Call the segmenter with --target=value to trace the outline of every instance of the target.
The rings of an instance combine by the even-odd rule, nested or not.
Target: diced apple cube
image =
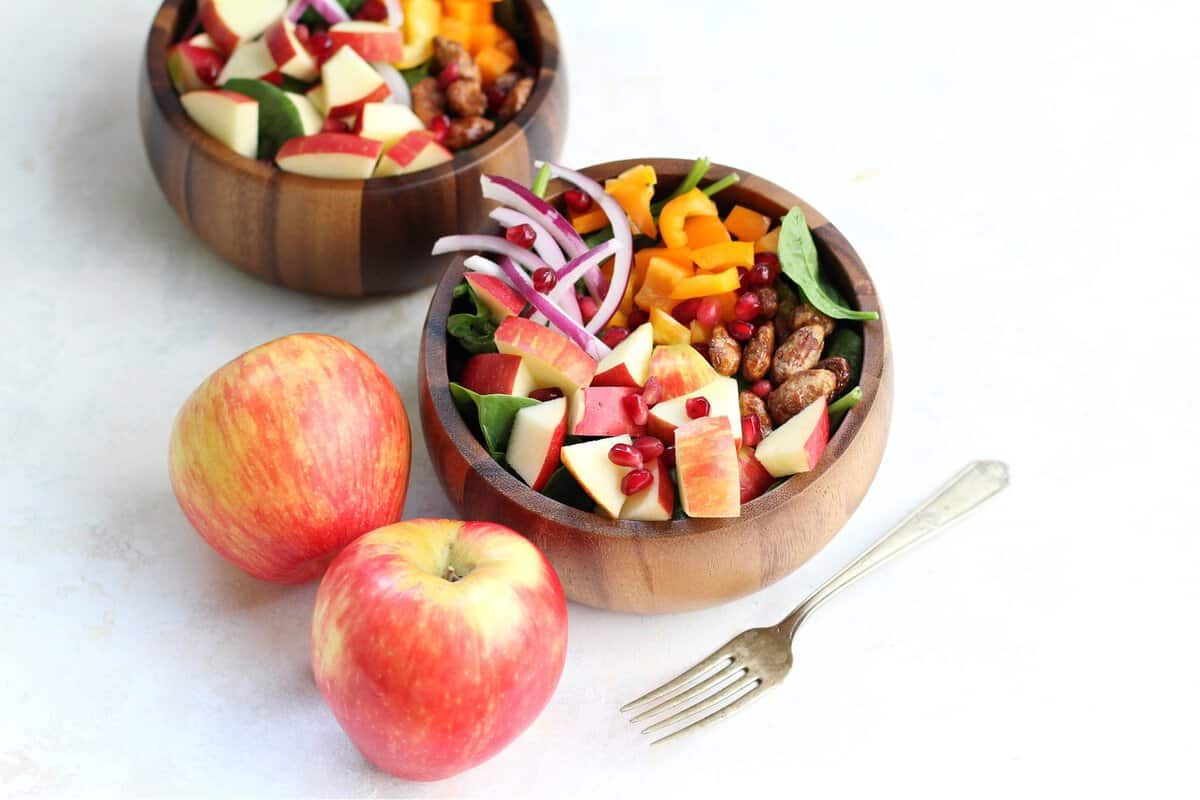
[[[314,135],[290,139],[281,147],[276,157],[277,164],[283,170],[308,176],[331,179],[364,180],[371,177],[382,148],[379,142],[350,134],[332,133],[322,133]]]
[[[756,448],[755,457],[773,477],[779,478],[811,470],[819,460],[828,442],[829,424],[826,401],[823,397],[808,406],[766,437]]]
[[[502,321],[495,334],[495,341],[499,352],[523,357],[539,388],[557,387],[568,395],[589,384],[596,370],[596,362],[577,345],[561,333],[518,316],[509,316]]]
[[[634,425],[623,405],[624,398],[641,390],[635,387],[598,387],[594,385],[580,389],[571,395],[568,430],[572,436],[613,436],[623,434],[639,436],[645,433],[645,425]]]
[[[650,411],[648,429],[651,434],[668,443],[674,440],[675,430],[691,420],[687,412],[687,400],[702,396],[709,401],[710,409],[709,416],[727,418],[736,440],[740,446],[741,438],[741,420],[739,398],[739,388],[736,378],[718,376],[717,379],[690,393],[656,404]]]
[[[566,435],[567,402],[565,398],[559,398],[520,409],[515,416],[506,455],[507,462],[522,479],[536,491],[541,491],[559,465],[562,446]]]
[[[631,445],[632,441],[628,434],[566,446],[561,449],[561,459],[564,465],[584,490],[605,514],[612,518],[618,518],[626,498],[621,487],[622,480],[632,470],[628,467],[618,466],[609,459],[609,452],[615,444]]]
[[[626,386],[639,387],[644,385],[649,372],[654,342],[653,328],[649,323],[645,323],[636,329],[598,363],[592,385],[601,386]]]
[[[200,90],[181,95],[180,101],[190,118],[203,130],[234,151],[248,158],[256,158],[258,143],[259,104],[255,100],[239,93],[222,90]]]
[[[620,518],[643,521],[666,521],[672,519],[674,513],[675,493],[669,470],[659,458],[645,464],[646,469],[650,471],[654,479],[651,485],[637,494],[628,497],[625,501],[620,513]]]
[[[463,370],[460,382],[462,386],[480,395],[499,394],[512,395],[526,397],[536,388],[532,376],[519,356],[496,353],[476,354],[468,361]]]
[[[717,518],[736,517],[740,515],[740,488],[738,452],[727,417],[706,417],[690,421],[676,430],[675,445],[676,469],[681,504],[686,514],[694,518]]]

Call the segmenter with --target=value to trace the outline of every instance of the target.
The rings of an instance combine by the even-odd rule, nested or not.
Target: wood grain
[[[440,235],[480,229],[491,206],[480,199],[479,178],[484,173],[498,173],[529,182],[534,158],[558,158],[566,136],[568,83],[562,70],[557,29],[542,0],[520,0],[533,34],[531,57],[540,70],[531,100],[516,119],[480,145],[457,154],[451,163],[413,175],[365,181],[332,181],[285,173],[272,165],[239,156],[197,128],[185,115],[166,70],[166,52],[194,12],[195,0],[166,0],[158,11],[148,36],[139,89],[139,116],[147,157],[162,191],[179,216],[214,252],[253,276],[294,289],[332,296],[357,296],[407,291],[434,283],[452,259],[429,256],[432,244]]]
[[[428,314],[421,350],[421,417],[427,447],[445,491],[465,519],[488,519],[515,528],[542,548],[558,572],[569,599],[595,607],[637,613],[673,612],[710,606],[754,592],[794,571],[823,547],[841,529],[862,500],[877,471],[887,439],[892,406],[893,368],[885,320],[864,323],[863,401],[845,417],[815,471],[797,476],[743,507],[741,518],[730,520],[685,520],[663,523],[613,521],[560,504],[533,491],[493,460],[461,419],[447,388],[457,357],[446,338],[446,321],[464,268],[460,257],[447,270],[436,290]],[[723,214],[736,202],[777,218],[799,204],[811,223],[825,273],[861,310],[881,310],[875,288],[861,260],[840,232],[814,209],[784,189],[741,170],[742,182],[717,197]],[[690,160],[636,159],[597,165],[584,171],[593,178],[605,179],[639,163],[653,164],[658,172],[661,190],[670,191],[686,173]],[[718,179],[734,170],[714,165],[709,178]]]

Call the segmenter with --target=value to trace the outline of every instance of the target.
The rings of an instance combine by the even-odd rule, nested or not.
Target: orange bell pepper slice
[[[707,271],[735,267],[751,268],[754,264],[754,242],[725,242],[692,251],[692,258],[698,268]]]
[[[683,325],[666,311],[656,306],[651,308],[649,315],[653,331],[653,340],[656,345],[689,344],[691,343],[691,332],[689,328]]]
[[[578,234],[588,234],[605,228],[609,223],[608,218],[599,204],[594,204],[591,209],[579,215],[570,215],[570,222]]]
[[[635,253],[635,269],[634,276],[639,281],[644,274],[651,258],[656,257],[665,258],[690,271],[693,264],[690,250],[684,246],[683,248],[645,248]]]
[[[514,58],[493,46],[484,49],[477,53],[476,62],[480,72],[482,81],[485,86],[491,86],[502,75],[509,71],[515,62]]]
[[[663,242],[670,248],[679,248],[686,247],[688,243],[685,225],[689,218],[699,216],[719,216],[717,208],[711,199],[698,189],[694,189],[666,203],[659,217],[659,227]]]
[[[714,295],[719,295],[736,291],[740,283],[737,268],[731,268],[720,272],[700,274],[685,278],[676,283],[670,294],[670,300],[683,300]]]
[[[629,182],[621,182],[607,181],[606,192],[613,197],[626,213],[636,232],[657,239],[658,232],[650,206],[654,193],[654,185],[641,185]]]
[[[718,217],[706,216],[699,216],[688,219],[685,223],[685,232],[687,236],[689,247],[694,250],[700,249],[712,245],[731,241],[729,233]]]
[[[728,232],[741,241],[747,241],[754,242],[766,235],[770,227],[770,218],[737,204],[726,217],[724,225]]]
[[[685,280],[689,280],[693,270],[690,265],[684,268],[668,259],[659,257],[651,257],[643,281],[635,297],[635,305],[648,312],[656,306],[668,310],[674,306],[673,293],[677,286]]]

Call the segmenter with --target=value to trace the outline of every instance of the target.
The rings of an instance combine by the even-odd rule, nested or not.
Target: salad
[[[450,161],[454,152],[480,143],[521,111],[533,91],[536,71],[522,59],[518,39],[528,36],[515,0],[219,0],[199,0],[197,15],[181,40],[168,50],[168,71],[186,112],[201,129],[245,157],[272,161],[283,170],[320,178],[364,179],[412,173]]]
[[[878,319],[876,312],[854,310],[820,271],[817,248],[800,207],[777,219],[738,204],[722,214],[713,198],[738,181],[736,173],[702,187],[710,163],[700,158],[674,192],[658,200],[657,176],[652,166],[638,165],[603,184],[557,164],[542,164],[531,189],[501,176],[482,177],[483,196],[501,204],[491,215],[504,229],[503,235],[457,235],[438,240],[433,254],[467,251],[465,280],[455,290],[457,312],[447,319],[447,332],[463,351],[464,365],[450,388],[457,406],[493,457],[534,489],[572,506],[614,518],[649,521],[739,516],[741,507],[791,475],[811,470],[821,457],[832,431],[863,396],[858,383],[863,355],[862,322]],[[543,199],[552,177],[569,183],[558,208]]]

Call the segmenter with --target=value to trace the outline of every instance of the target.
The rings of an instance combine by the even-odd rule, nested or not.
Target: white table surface
[[[860,250],[884,297],[896,355],[896,401],[891,440],[874,488],[841,535],[797,574],[752,597],[701,613],[642,619],[571,606],[568,662],[554,701],[531,728],[495,760],[443,784],[405,784],[369,767],[340,731],[309,678],[308,629],[315,585],[285,589],[255,581],[222,562],[189,528],[170,493],[164,459],[174,411],[205,374],[253,345],[292,331],[323,331],[353,340],[384,365],[417,420],[415,344],[429,293],[363,302],[327,301],[269,287],[228,268],[189,234],[162,200],[142,157],[133,87],[153,0],[5,4],[0,175],[0,342],[0,795],[140,796],[169,795],[488,797],[742,796],[1003,797],[1114,793],[1147,797],[1196,796],[1197,652],[1197,380],[1198,54],[1189,4],[1160,2],[854,2],[556,2],[570,69],[573,108],[565,162],[578,165],[637,155],[707,156],[772,177],[821,208]],[[816,615],[799,637],[792,678],[749,711],[677,747],[650,749],[615,709],[745,627],[772,622],[968,459],[1007,459],[1015,482],[988,510],[873,576]],[[418,436],[406,517],[451,515]]]

